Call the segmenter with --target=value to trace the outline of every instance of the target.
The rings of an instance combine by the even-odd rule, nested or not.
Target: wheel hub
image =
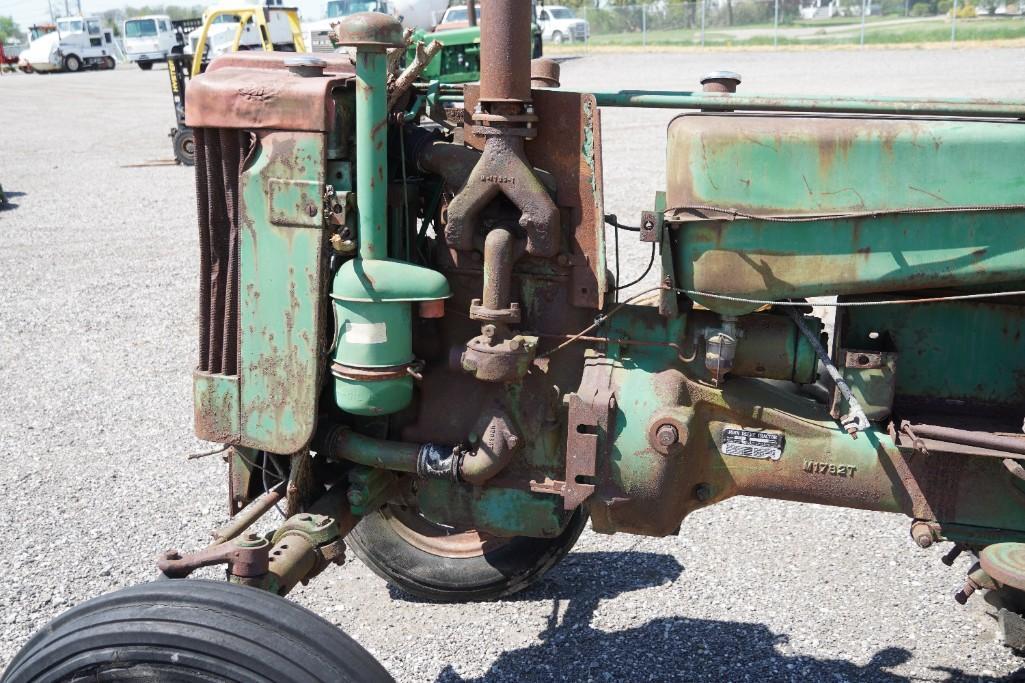
[[[1025,590],[1025,543],[998,543],[987,547],[980,553],[979,558],[982,569],[993,579],[1000,584],[1020,590]]]
[[[388,506],[382,509],[382,514],[398,535],[413,546],[425,552],[442,557],[461,559],[480,556],[505,544],[508,540],[475,530],[450,527],[434,523],[422,516],[416,509]]]

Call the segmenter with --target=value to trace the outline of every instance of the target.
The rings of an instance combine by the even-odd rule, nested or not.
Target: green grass
[[[865,44],[909,44],[950,41],[951,23],[945,22],[910,23],[906,26],[894,25],[877,27],[867,22],[865,33]],[[957,41],[981,41],[1025,38],[1025,19],[1003,19],[976,18],[957,20]],[[860,40],[860,23],[850,24],[850,32],[806,36],[801,38],[789,36],[787,27],[781,26],[778,38],[779,45],[843,45],[858,44]],[[700,31],[691,29],[648,31],[646,42],[647,46],[692,46],[700,43]],[[720,27],[705,30],[705,45],[725,45],[750,46],[773,45],[773,35],[766,35],[738,38],[726,32]],[[641,46],[644,41],[639,33],[592,35],[590,42],[592,46]],[[734,29],[767,28],[762,26],[739,26]]]

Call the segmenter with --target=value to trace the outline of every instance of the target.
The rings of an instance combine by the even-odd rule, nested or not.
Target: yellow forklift
[[[175,159],[183,165],[194,165],[195,147],[193,131],[186,125],[185,92],[188,81],[205,70],[210,61],[218,55],[245,50],[284,51],[305,52],[298,8],[277,5],[223,4],[206,9],[201,26],[187,35],[180,52],[169,55],[167,63],[177,126],[170,131]]]

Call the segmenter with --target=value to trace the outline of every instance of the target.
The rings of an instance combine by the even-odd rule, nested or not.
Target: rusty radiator
[[[249,142],[246,134],[236,129],[195,128],[196,181],[200,252],[200,313],[199,370],[215,374],[234,375],[238,372],[238,352],[239,214],[239,181]]]

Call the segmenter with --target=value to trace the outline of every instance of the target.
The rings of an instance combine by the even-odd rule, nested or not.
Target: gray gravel
[[[190,372],[195,356],[196,234],[191,174],[174,166],[128,168],[124,165],[171,157],[167,132],[173,122],[165,72],[120,71],[69,75],[0,77],[0,180],[17,207],[0,214],[0,272],[5,290],[0,301],[0,494],[0,665],[7,662],[31,633],[69,606],[105,591],[153,578],[153,556],[168,546],[196,548],[225,516],[224,469],[215,457],[186,463],[185,455],[205,447],[191,436]],[[474,606],[419,603],[392,591],[354,559],[293,596],[345,629],[378,657],[400,681],[522,680],[1002,680],[1022,671],[1023,661],[992,641],[980,601],[964,609],[950,598],[968,565],[965,559],[949,570],[938,562],[944,549],[918,550],[908,538],[908,522],[897,516],[738,498],[690,517],[674,538],[603,537],[586,530],[573,554],[534,589],[508,600]],[[565,86],[690,89],[707,70],[727,67],[745,75],[744,91],[1023,96],[1019,50],[594,55],[563,63]],[[663,184],[664,132],[670,112],[605,111],[606,208],[633,222]],[[623,280],[644,268],[647,249],[626,240]]]

